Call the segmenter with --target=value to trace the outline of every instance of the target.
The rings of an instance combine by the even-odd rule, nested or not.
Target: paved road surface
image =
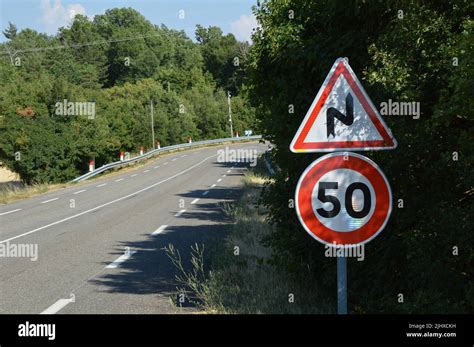
[[[19,244],[38,245],[38,260],[14,257],[0,257],[0,313],[186,313],[189,309],[177,309],[171,304],[170,295],[176,292],[175,270],[161,248],[172,243],[185,254],[195,242],[204,243],[223,235],[228,223],[221,209],[222,202],[235,199],[240,192],[242,175],[248,163],[217,162],[217,151],[224,146],[180,152],[163,156],[137,169],[94,180],[25,200],[0,206],[0,246],[5,247]],[[230,149],[265,150],[265,146],[257,143],[228,145]]]

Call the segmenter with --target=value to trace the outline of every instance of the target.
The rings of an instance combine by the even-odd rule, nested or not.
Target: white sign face
[[[349,65],[346,59],[342,58],[336,60],[306,115],[290,146],[292,152],[326,152],[340,149],[353,150],[367,150],[392,149],[397,146],[396,141],[368,96]]]

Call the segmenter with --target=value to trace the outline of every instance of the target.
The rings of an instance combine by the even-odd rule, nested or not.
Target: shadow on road
[[[242,192],[241,187],[232,187],[224,188],[216,187],[211,189],[206,196],[202,195],[205,190],[194,190],[175,195],[180,197],[201,199],[197,205],[187,205],[187,211],[175,219],[175,225],[171,225],[158,235],[153,236],[148,233],[146,240],[134,242],[119,242],[114,254],[118,256],[123,253],[125,247],[129,247],[131,251],[136,251],[129,260],[121,264],[117,271],[107,272],[89,281],[98,286],[98,290],[111,293],[146,294],[157,294],[175,296],[177,292],[177,287],[183,287],[174,279],[178,272],[169,259],[163,248],[171,244],[180,252],[184,267],[189,270],[190,266],[190,255],[191,247],[195,244],[204,245],[205,255],[214,251],[230,229],[231,220],[225,214],[223,208],[223,202],[230,203],[238,200]],[[244,172],[233,173],[242,176]]]

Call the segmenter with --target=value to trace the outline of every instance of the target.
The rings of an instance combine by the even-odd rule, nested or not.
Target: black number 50
[[[360,182],[356,182],[348,185],[345,195],[345,207],[348,214],[353,218],[364,218],[369,214],[371,206],[371,196],[369,188],[366,184]],[[337,197],[329,195],[326,195],[326,189],[338,189],[338,182],[320,182],[318,188],[318,199],[323,203],[332,203],[332,210],[326,210],[322,208],[317,209],[318,214],[325,218],[332,218],[338,215],[341,209],[341,204]],[[354,210],[352,203],[352,197],[355,190],[359,190],[362,191],[364,198],[363,208],[359,211]]]

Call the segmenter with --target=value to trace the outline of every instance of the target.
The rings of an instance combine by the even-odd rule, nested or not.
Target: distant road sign
[[[345,58],[339,58],[335,62],[314,100],[290,145],[290,150],[295,153],[306,152],[328,152],[336,150],[373,150],[392,149],[396,148],[397,143],[390,130],[384,122],[377,109],[372,102]]]
[[[299,219],[306,231],[315,239],[325,244],[335,245],[349,245],[366,243],[376,237],[384,228],[389,218],[392,207],[392,196],[389,184],[383,173],[373,161],[361,155],[347,152],[339,152],[326,155],[313,162],[302,174],[296,187],[296,211]]]

